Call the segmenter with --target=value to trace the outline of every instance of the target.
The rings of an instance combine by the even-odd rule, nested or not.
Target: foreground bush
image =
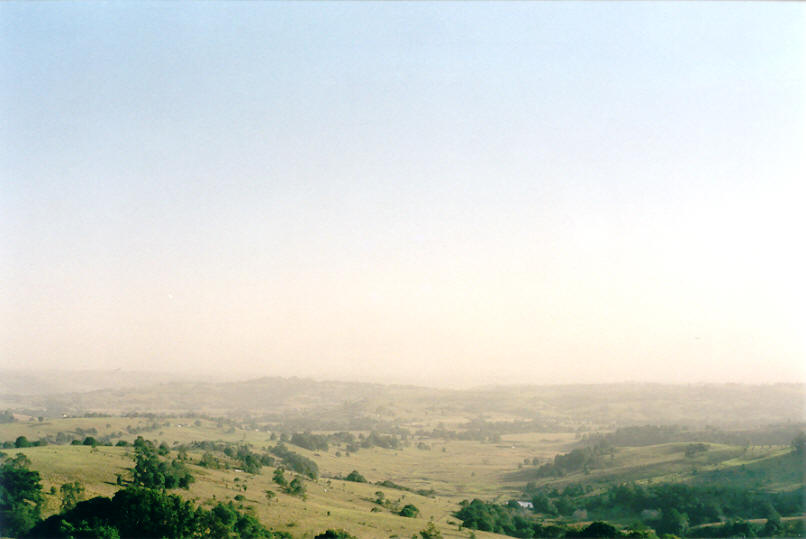
[[[176,537],[217,537],[224,538],[243,537],[274,538],[289,537],[286,533],[269,531],[254,517],[240,512],[231,504],[219,504],[210,510],[198,507],[178,496],[151,489],[133,487],[117,491],[113,498],[97,497],[77,504],[74,508],[39,522],[26,537],[43,538],[93,537],[109,538]]]

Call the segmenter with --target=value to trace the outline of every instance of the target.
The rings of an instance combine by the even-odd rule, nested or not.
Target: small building
[[[532,502],[524,501],[517,501],[518,506],[523,509],[533,510],[534,508],[533,504]]]

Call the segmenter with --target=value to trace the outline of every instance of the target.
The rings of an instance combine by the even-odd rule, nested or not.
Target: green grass
[[[579,443],[574,432],[561,433],[531,433],[504,435],[499,443],[432,439],[424,440],[431,449],[417,449],[417,440],[402,449],[365,448],[346,457],[343,446],[314,452],[288,444],[289,449],[316,461],[322,476],[316,481],[305,480],[307,499],[286,495],[272,481],[273,467],[264,467],[260,474],[252,475],[230,469],[212,470],[193,465],[189,466],[197,481],[188,489],[174,492],[203,505],[232,500],[239,494],[245,496],[244,505],[254,507],[255,514],[266,526],[292,533],[294,537],[307,538],[328,528],[342,528],[359,537],[409,537],[420,532],[432,518],[445,537],[468,537],[468,530],[459,531],[453,514],[461,500],[475,498],[503,502],[518,497],[526,481],[561,487],[569,483],[695,481],[712,473],[720,473],[720,480],[741,484],[750,475],[769,477],[764,488],[786,489],[803,483],[803,474],[794,473],[786,447],[742,447],[708,443],[710,449],[693,457],[685,457],[686,443],[671,443],[652,446],[616,448],[612,458],[607,454],[589,474],[579,472],[560,478],[534,479],[534,466],[522,464],[524,460],[536,457],[545,462]],[[25,453],[42,476],[45,491],[76,479],[85,485],[87,497],[112,495],[117,489],[116,474],[129,478],[128,468],[132,465],[132,447],[50,445],[41,447],[3,450],[6,454]],[[159,428],[141,433],[147,439],[185,445],[195,440],[217,440],[250,444],[259,451],[276,444],[268,432],[217,426],[215,421],[184,417],[158,418]],[[126,427],[141,428],[154,422],[145,418],[103,417],[99,418],[68,418],[0,425],[0,440],[13,440],[21,434],[32,440],[62,432],[97,429],[96,439],[120,431],[122,440],[133,441],[137,435],[126,432]],[[420,509],[420,518],[412,519],[399,516],[373,503],[377,490],[401,506],[411,502]],[[386,479],[413,490],[434,490],[434,497],[372,484]],[[370,483],[356,483],[335,479],[348,474],[357,469]],[[47,495],[46,514],[58,511],[58,496]],[[197,462],[203,453],[194,449],[188,453],[192,462]],[[265,494],[267,488],[277,495],[269,501]],[[475,532],[478,537],[495,537],[491,534]]]
[[[803,484],[803,471],[789,458],[790,448],[786,446],[743,447],[710,443],[708,450],[693,457],[685,457],[685,449],[689,442],[677,442],[648,446],[615,448],[614,455],[603,455],[598,464],[590,469],[588,473],[580,471],[563,476],[537,478],[536,467],[530,466],[505,475],[505,480],[513,482],[533,481],[537,484],[560,488],[572,483],[600,484],[629,482],[646,483],[673,482],[701,482],[718,476],[720,483],[742,486],[764,487],[769,490],[789,490]],[[748,477],[758,479],[753,485],[748,484]]]
[[[253,506],[258,518],[269,527],[290,532],[296,537],[309,537],[328,528],[343,528],[360,537],[411,537],[433,520],[445,537],[468,537],[468,530],[460,531],[453,513],[462,499],[477,497],[505,499],[518,491],[518,484],[501,485],[500,477],[528,456],[555,452],[573,442],[573,435],[553,435],[548,443],[537,437],[522,436],[499,443],[429,440],[430,450],[417,449],[414,445],[397,450],[374,448],[361,450],[348,456],[335,457],[338,448],[314,452],[288,444],[289,448],[316,461],[323,475],[318,481],[306,481],[306,500],[283,493],[272,481],[273,467],[265,467],[256,475],[230,470],[213,470],[191,465],[196,481],[189,490],[175,490],[178,494],[203,504],[232,500],[239,494],[245,496],[244,506]],[[86,497],[112,495],[117,490],[116,473],[129,478],[128,468],[133,465],[131,447],[51,445],[41,447],[4,450],[9,456],[21,451],[32,460],[32,468],[40,472],[45,492],[64,483],[79,480],[86,486]],[[219,440],[250,443],[258,450],[275,444],[268,433],[218,427],[208,420],[196,427],[189,418],[160,419],[171,424],[142,434],[146,438],[170,443],[188,443],[194,440]],[[21,434],[32,440],[62,431],[96,428],[98,437],[124,429],[127,425],[140,426],[150,421],[140,418],[106,418],[57,419],[40,423],[16,423],[2,426],[2,438],[12,440]],[[374,503],[376,491],[382,491],[387,499],[403,505],[411,502],[421,510],[418,519],[401,517]],[[389,480],[411,489],[435,490],[435,496],[422,496],[413,492],[381,487],[372,483]],[[371,483],[357,483],[334,479],[338,475],[344,476],[357,468]],[[48,495],[45,514],[58,512],[59,497]],[[201,457],[202,451],[190,450],[189,455],[194,463]],[[265,495],[267,488],[277,496],[269,501]],[[137,436],[126,433],[121,438],[131,441]],[[478,538],[496,535],[476,532]]]

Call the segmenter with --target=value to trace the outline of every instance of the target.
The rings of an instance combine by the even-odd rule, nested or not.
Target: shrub
[[[405,517],[414,518],[419,515],[419,509],[412,504],[407,504],[402,508],[398,514]]]
[[[367,481],[364,476],[356,470],[351,471],[345,478],[345,480],[355,482],[362,483],[366,483]]]
[[[356,537],[341,529],[329,529],[324,532],[316,535],[314,539],[356,539]]]

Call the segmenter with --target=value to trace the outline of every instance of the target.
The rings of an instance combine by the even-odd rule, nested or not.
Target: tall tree
[[[62,484],[60,488],[61,498],[61,510],[66,511],[72,509],[82,498],[85,490],[83,486],[79,481],[74,481],[76,482]]]
[[[30,462],[21,452],[15,458],[5,460],[0,468],[0,536],[16,537],[25,534],[38,522],[41,516],[41,508],[44,501],[39,473],[28,469]]]

